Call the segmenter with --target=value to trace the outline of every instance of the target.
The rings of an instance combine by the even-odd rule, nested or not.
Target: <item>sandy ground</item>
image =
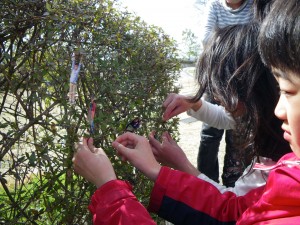
[[[200,140],[200,133],[202,125],[201,121],[198,121],[184,113],[178,115],[180,121],[179,128],[180,138],[179,145],[185,152],[188,158],[193,164],[193,165],[197,166],[197,157]],[[196,82],[194,78],[193,69],[191,68],[184,68],[181,72],[180,76],[178,80],[178,84],[180,87],[180,94],[187,95],[193,95],[197,90],[197,86]],[[223,139],[220,146],[219,156],[220,170],[220,176],[222,173],[224,154],[225,148],[224,139]]]

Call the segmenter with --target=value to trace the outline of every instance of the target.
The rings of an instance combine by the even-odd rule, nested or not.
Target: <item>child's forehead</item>
[[[282,79],[293,81],[295,79],[300,79],[300,73],[296,73],[290,70],[283,70],[273,67],[271,69],[274,76],[278,78],[284,78]]]

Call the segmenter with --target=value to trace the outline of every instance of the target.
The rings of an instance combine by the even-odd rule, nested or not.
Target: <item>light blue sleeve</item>
[[[202,39],[202,43],[205,44],[208,40],[213,31],[217,25],[218,20],[216,8],[216,1],[218,0],[211,0],[207,3],[206,8],[206,15],[204,19],[205,19],[204,26],[204,34]]]

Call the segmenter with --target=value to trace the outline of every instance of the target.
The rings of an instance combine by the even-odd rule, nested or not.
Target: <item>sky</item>
[[[201,37],[201,15],[203,14],[195,5],[196,0],[153,0],[149,1],[143,0],[120,0],[121,4],[127,7],[128,11],[134,13],[138,16],[140,16],[143,20],[149,24],[153,24],[157,26],[162,27],[165,32],[171,36],[180,43],[182,36],[182,31],[186,29],[190,29],[194,32],[196,36]]]

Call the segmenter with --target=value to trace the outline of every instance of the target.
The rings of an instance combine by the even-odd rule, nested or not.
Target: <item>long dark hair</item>
[[[254,0],[253,5],[253,9],[254,19],[257,22],[261,23],[268,14],[270,12],[271,6],[274,1],[275,0]]]
[[[251,149],[251,159],[255,155],[263,156],[278,160],[282,155],[290,150],[288,144],[283,140],[281,126],[281,122],[274,116],[274,110],[279,97],[277,85],[276,81],[270,71],[263,63],[258,52],[257,41],[259,30],[259,26],[256,22],[251,24],[230,26],[216,30],[210,40],[205,47],[205,49],[198,61],[196,71],[198,82],[200,86],[198,92],[191,101],[198,101],[205,92],[209,92],[228,112],[235,112],[242,102],[243,108],[243,114],[236,119],[237,124],[235,131],[243,141],[237,147],[242,150],[247,149]]]

